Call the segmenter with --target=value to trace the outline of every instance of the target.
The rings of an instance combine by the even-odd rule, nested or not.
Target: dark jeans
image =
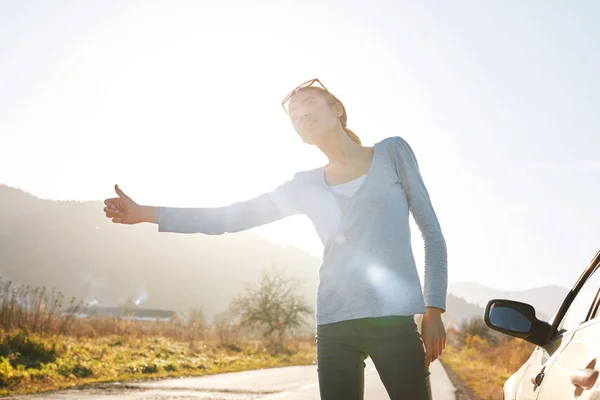
[[[432,400],[429,378],[430,372],[425,366],[425,353],[422,339],[413,316],[386,316],[382,317],[356,319],[327,324],[317,325],[317,366],[321,400],[362,400],[364,396],[364,377],[365,359],[370,356],[389,395],[391,400]]]

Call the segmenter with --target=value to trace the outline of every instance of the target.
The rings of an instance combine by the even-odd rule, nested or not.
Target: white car
[[[589,266],[584,271],[549,322],[537,320],[534,307],[526,303],[504,299],[492,299],[487,303],[484,316],[485,324],[493,329],[528,341],[538,345],[528,359],[503,385],[503,400],[600,400],[600,307],[600,252],[598,252]]]

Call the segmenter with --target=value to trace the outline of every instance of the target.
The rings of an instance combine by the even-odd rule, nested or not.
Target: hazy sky
[[[413,146],[448,243],[450,282],[475,281],[495,288],[518,289],[553,284],[570,286],[600,247],[600,27],[600,3],[593,1],[451,1],[166,1],[0,1],[0,182],[26,190],[42,198],[96,200],[112,197],[115,183],[141,204],[179,206],[218,206],[249,198],[272,189],[299,170],[317,167],[327,162],[317,149],[301,143],[280,105],[281,98],[303,80],[317,77],[346,104],[349,125],[368,146],[388,136],[402,136]],[[296,216],[253,230],[274,240],[298,246],[320,256],[321,249],[316,232],[306,217]],[[421,276],[423,253],[419,231],[413,226],[413,242]]]

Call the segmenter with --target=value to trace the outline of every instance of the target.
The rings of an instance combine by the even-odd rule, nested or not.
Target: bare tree
[[[235,298],[230,305],[230,309],[233,314],[239,317],[241,326],[259,330],[266,341],[279,347],[283,344],[284,336],[286,332],[303,326],[306,322],[305,317],[311,315],[313,311],[309,304],[297,293],[300,283],[297,279],[287,276],[282,269],[272,268],[262,271],[259,283],[249,285],[243,293]]]
[[[187,317],[186,326],[187,339],[192,343],[196,340],[201,340],[205,339],[208,327],[205,318],[203,306],[198,308],[192,308],[189,312]]]
[[[231,315],[230,311],[223,311],[225,312],[218,313],[214,316],[213,329],[219,340],[220,344],[224,345],[228,345],[240,342],[241,337],[241,333],[238,325],[234,321],[235,317]]]

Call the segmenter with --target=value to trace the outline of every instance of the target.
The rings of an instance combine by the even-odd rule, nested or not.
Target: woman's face
[[[332,106],[325,95],[316,90],[306,89],[294,94],[288,103],[288,113],[292,123],[296,131],[307,144],[316,144],[329,132],[331,132],[338,122],[343,112],[339,105]]]

